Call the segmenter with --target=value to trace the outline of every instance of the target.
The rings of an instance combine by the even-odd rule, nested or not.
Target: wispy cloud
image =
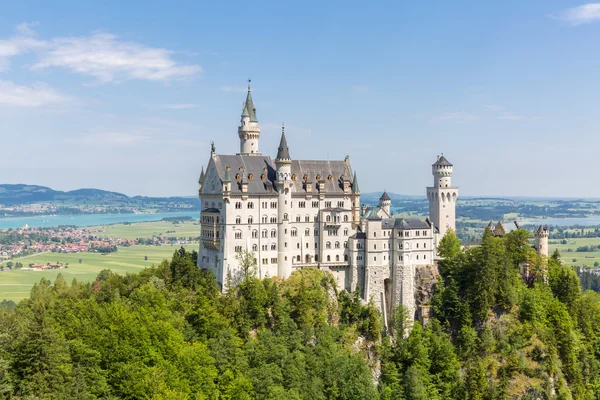
[[[568,22],[573,25],[579,25],[596,21],[600,21],[600,3],[588,3],[577,7],[571,8],[563,12],[560,18]]]
[[[509,110],[506,107],[498,105],[486,105],[485,108],[490,111],[492,111],[496,118],[500,120],[511,120],[513,121],[526,119],[525,117]]]
[[[34,24],[21,24],[16,29],[16,34],[8,39],[0,40],[0,69],[7,69],[10,57],[34,51],[38,59],[32,64],[31,69],[38,70],[49,68],[64,68],[78,74],[92,77],[99,83],[117,82],[133,79],[156,81],[164,82],[189,78],[202,72],[200,66],[192,64],[185,64],[177,61],[173,58],[174,52],[167,49],[148,46],[140,43],[123,40],[114,34],[98,32],[88,36],[57,37],[44,40],[38,39],[36,33],[32,28]]]
[[[445,112],[435,116],[431,119],[434,121],[444,121],[457,123],[461,123],[479,120],[480,118],[479,116],[474,114],[468,113],[464,111],[460,111],[456,112]]]
[[[244,93],[248,90],[247,87],[241,86],[223,86],[219,89],[223,92],[234,93]]]
[[[36,83],[30,86],[21,86],[9,81],[0,81],[0,106],[21,107],[31,108],[62,103],[72,100],[71,98],[42,83]]]
[[[501,120],[520,120],[524,119],[524,117],[520,115],[513,113],[509,112],[505,112],[501,114],[497,117],[497,118]]]

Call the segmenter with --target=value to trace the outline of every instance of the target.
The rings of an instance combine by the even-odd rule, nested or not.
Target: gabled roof
[[[443,153],[442,155],[438,157],[437,161],[432,165],[434,166],[454,166],[444,157]]]

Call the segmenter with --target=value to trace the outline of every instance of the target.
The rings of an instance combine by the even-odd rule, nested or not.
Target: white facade
[[[430,205],[430,220],[439,233],[441,239],[449,228],[455,229],[456,213],[456,204],[458,197],[458,187],[453,187],[451,181],[453,169],[453,165],[443,156],[438,156],[437,162],[432,165],[432,173],[434,177],[434,186],[427,188],[427,195]]]
[[[434,175],[441,184],[427,189],[433,211],[431,220],[392,218],[390,197],[384,192],[379,207],[360,207],[360,191],[348,157],[340,161],[296,160],[291,158],[284,132],[275,160],[258,152],[259,128],[249,89],[238,131],[240,139],[240,153],[233,155],[219,155],[213,146],[207,167],[199,178],[199,194],[202,205],[201,218],[201,236],[198,260],[198,266],[212,270],[224,290],[229,279],[238,279],[242,273],[235,255],[244,250],[252,251],[257,261],[257,275],[261,278],[276,276],[287,279],[295,269],[314,266],[332,273],[340,290],[354,291],[357,287],[365,301],[373,300],[382,310],[389,311],[397,304],[404,304],[415,314],[414,280],[416,267],[434,263],[440,226],[454,228],[454,210],[458,189],[450,187],[451,169],[434,168]],[[435,200],[443,196],[447,200],[447,192],[451,201]]]

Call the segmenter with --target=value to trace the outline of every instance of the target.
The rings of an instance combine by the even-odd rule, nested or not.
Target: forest
[[[196,252],[176,251],[171,259],[137,274],[117,275],[106,269],[92,283],[67,282],[59,276],[54,282],[43,280],[33,287],[30,298],[17,303],[0,302],[0,399],[408,399],[600,399],[600,295],[592,291],[582,291],[576,271],[559,262],[558,253],[547,259],[539,257],[530,247],[526,230],[517,230],[498,238],[486,231],[481,246],[463,248],[452,231],[440,242],[440,277],[431,303],[432,315],[425,327],[409,318],[404,308],[398,306],[386,327],[375,305],[361,301],[359,292],[338,291],[332,276],[314,267],[296,271],[287,279],[257,279],[250,264],[238,281],[228,281],[229,290],[221,294],[212,273],[196,268]]]

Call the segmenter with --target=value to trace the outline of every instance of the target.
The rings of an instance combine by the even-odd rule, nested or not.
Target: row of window
[[[409,237],[410,235],[410,231],[399,231],[398,233],[398,237]],[[415,236],[421,236],[421,232],[422,232],[422,236],[427,236],[428,232],[427,230],[420,231],[416,230],[418,231],[413,231],[415,232]],[[391,230],[384,230],[383,232],[383,236],[391,236]],[[373,237],[377,237],[377,232],[373,232]]]
[[[261,205],[263,209],[269,208],[276,209],[278,204],[276,201],[266,202],[268,201],[262,201]],[[306,208],[307,202],[305,201],[298,201],[298,208]],[[234,204],[235,209],[243,209],[243,203],[239,201]],[[311,201],[312,208],[319,208],[319,201]],[[325,208],[332,208],[332,201],[324,201]],[[337,201],[337,207],[344,208],[345,202],[343,201]],[[246,206],[249,209],[254,209],[254,202],[248,202]],[[219,210],[222,206],[219,202],[218,206]],[[212,207],[215,207],[215,203],[212,201]],[[292,208],[294,203],[293,202],[290,205]],[[207,202],[207,207],[209,204]]]

